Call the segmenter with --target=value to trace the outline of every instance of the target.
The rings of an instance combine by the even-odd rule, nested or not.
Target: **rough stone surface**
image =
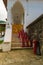
[[[9,52],[0,52],[0,65],[43,65],[43,55],[41,56],[37,56],[33,54],[32,50],[26,49],[22,50],[13,50]]]
[[[27,31],[29,35],[31,40],[33,40],[34,36],[35,37],[39,40],[41,47],[43,46],[43,15],[42,15],[32,23],[29,25],[27,29],[29,30]]]

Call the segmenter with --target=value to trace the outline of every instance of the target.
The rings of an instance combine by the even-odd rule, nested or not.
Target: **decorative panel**
[[[12,33],[13,33],[17,34],[23,27],[23,25],[19,24],[13,24],[12,27]]]

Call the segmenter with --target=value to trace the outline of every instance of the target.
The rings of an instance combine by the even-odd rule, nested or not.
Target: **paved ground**
[[[40,57],[33,54],[32,50],[26,49],[24,50],[13,50],[9,52],[0,52],[0,65],[43,65],[43,55]]]

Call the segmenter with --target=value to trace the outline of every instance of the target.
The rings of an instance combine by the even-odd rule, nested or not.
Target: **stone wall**
[[[29,35],[31,40],[35,37],[36,37],[40,40],[39,41],[43,47],[43,16],[40,17],[27,27],[28,31],[28,35]]]

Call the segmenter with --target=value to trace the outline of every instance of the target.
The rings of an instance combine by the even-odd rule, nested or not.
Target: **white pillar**
[[[6,27],[5,34],[4,42],[11,42],[12,31],[12,27],[10,23],[9,26],[7,23]]]
[[[6,26],[5,35],[4,39],[4,43],[2,45],[2,50],[5,51],[10,51],[11,49],[11,42],[12,32],[12,28],[11,24],[7,25]]]

